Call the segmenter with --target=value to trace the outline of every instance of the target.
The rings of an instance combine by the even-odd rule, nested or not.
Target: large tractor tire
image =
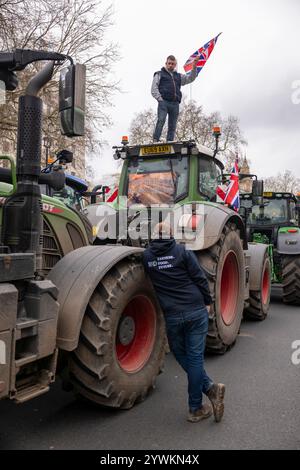
[[[282,275],[283,297],[283,302],[289,304],[296,305],[300,305],[300,258],[299,254],[294,256],[282,256]]]
[[[145,398],[149,390],[155,386],[156,377],[162,370],[165,352],[165,334],[163,314],[160,309],[150,282],[146,277],[141,263],[137,261],[121,261],[105,275],[95,290],[88,304],[84,317],[77,349],[71,354],[69,368],[70,379],[76,391],[88,399],[99,404],[111,407],[127,409],[132,407],[136,401],[140,401]]]
[[[244,311],[244,317],[251,320],[262,321],[266,318],[269,309],[271,289],[271,266],[269,257],[267,252],[266,252],[263,263],[263,268],[262,273],[260,290],[256,291],[250,291],[249,300],[249,305]]]
[[[222,354],[235,343],[239,331],[242,318],[244,303],[245,265],[242,243],[237,229],[235,224],[227,224],[224,228],[221,236],[218,242],[210,248],[197,253],[198,259],[207,276],[213,301],[209,316],[209,329],[206,342],[206,349],[210,352],[218,354]]]

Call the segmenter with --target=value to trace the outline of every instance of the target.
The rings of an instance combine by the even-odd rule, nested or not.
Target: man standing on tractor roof
[[[197,75],[197,69],[196,65],[199,60],[198,56],[193,62],[193,67],[191,72],[187,74],[181,74],[176,71],[177,62],[174,56],[170,54],[167,58],[165,66],[159,71],[154,73],[151,91],[152,96],[158,101],[158,110],[157,121],[153,136],[153,141],[156,142],[160,140],[161,134],[168,114],[168,126],[167,141],[173,141],[175,136],[176,127],[179,111],[179,105],[181,101],[182,95],[180,90],[181,86],[188,84],[194,81]]]
[[[211,416],[213,411],[216,423],[221,420],[224,412],[224,403],[225,385],[213,382],[206,373],[204,367],[204,354],[206,335],[208,331],[208,314],[212,300],[207,279],[193,252],[186,250],[184,245],[177,244],[173,237],[170,225],[164,222],[156,225],[153,240],[143,254],[143,261],[144,267],[152,282],[165,317],[166,329],[170,348],[178,362],[186,372],[188,377],[189,412],[187,420],[191,422],[197,422]],[[211,404],[201,402],[203,393],[209,398]]]

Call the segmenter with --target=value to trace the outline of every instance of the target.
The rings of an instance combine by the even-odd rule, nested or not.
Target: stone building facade
[[[245,178],[239,182],[239,187],[241,192],[251,192],[252,190],[252,182],[251,178]],[[246,155],[239,166],[239,172],[242,174],[251,174],[249,165]]]

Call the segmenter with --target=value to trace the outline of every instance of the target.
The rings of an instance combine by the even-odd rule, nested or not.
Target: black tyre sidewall
[[[74,377],[73,383],[76,390],[91,401],[110,407],[131,408],[136,401],[142,401],[146,396],[149,390],[155,386],[156,377],[162,370],[165,353],[165,325],[164,318],[151,283],[146,275],[140,262],[126,264],[122,262],[120,273],[117,267],[106,275],[99,285],[95,294],[100,300],[97,314],[103,321],[103,327],[89,317],[84,318],[82,328],[84,332],[86,321],[100,344],[105,344],[105,348],[101,349],[100,355],[89,350],[90,364],[80,353],[81,345],[86,350],[85,344],[80,342],[77,349],[71,357],[71,373]],[[120,319],[125,308],[132,299],[140,295],[147,298],[154,306],[156,317],[156,330],[151,353],[144,365],[138,370],[134,372],[128,372],[121,367],[117,358],[116,345],[117,332]],[[76,361],[76,357],[84,359],[83,367]],[[99,380],[95,375],[95,369],[99,374]],[[87,372],[91,369],[91,375]],[[72,367],[74,357],[74,367]]]
[[[281,255],[282,270],[282,274],[283,280],[282,279],[283,293],[283,302],[287,304],[294,305],[300,305],[300,255]]]

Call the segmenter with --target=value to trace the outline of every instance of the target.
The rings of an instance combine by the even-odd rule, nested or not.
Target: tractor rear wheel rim
[[[226,256],[224,262],[221,277],[221,286],[220,297],[221,315],[223,320],[226,325],[230,325],[233,321],[236,315],[236,309],[238,301],[239,291],[239,268],[237,259],[236,255],[233,251],[229,251]]]
[[[268,302],[270,286],[270,274],[269,270],[267,266],[265,266],[262,282],[262,302],[264,306],[267,302]]]
[[[133,373],[142,369],[147,362],[153,349],[156,333],[156,313],[154,305],[147,296],[139,295],[129,301],[120,318],[116,339],[116,353],[119,364],[122,369],[129,373]]]

